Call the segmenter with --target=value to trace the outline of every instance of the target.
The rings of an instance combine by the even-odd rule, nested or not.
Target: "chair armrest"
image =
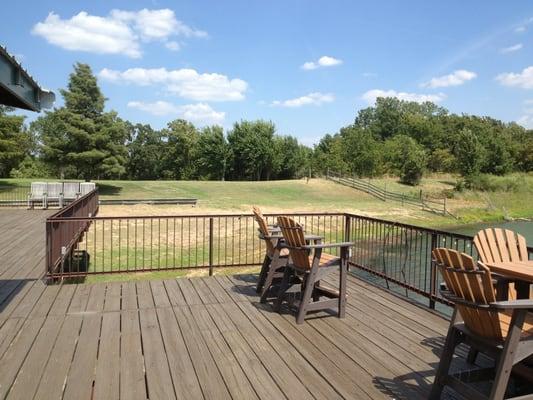
[[[356,243],[352,242],[341,242],[337,243],[319,244],[307,245],[302,247],[302,248],[307,249],[320,249],[338,247],[350,247],[354,245]]]
[[[504,310],[507,309],[532,309],[533,311],[533,300],[529,299],[517,299],[515,300],[501,301],[490,303],[490,306],[495,308]]]

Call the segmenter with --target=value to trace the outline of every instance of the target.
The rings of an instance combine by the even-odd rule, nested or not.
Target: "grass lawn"
[[[372,183],[391,191],[417,196],[421,192],[440,199],[448,195],[447,208],[460,219],[446,217],[394,202],[384,202],[357,190],[322,179],[257,182],[169,181],[97,181],[102,199],[197,198],[199,204],[195,207],[180,205],[165,205],[101,206],[99,216],[108,216],[227,214],[249,214],[253,205],[259,205],[265,212],[349,212],[428,227],[439,227],[454,226],[464,223],[501,220],[505,217],[533,217],[533,204],[530,200],[533,192],[533,175],[513,175],[501,178],[491,178],[496,182],[494,191],[484,192],[465,191],[460,193],[453,190],[456,178],[449,175],[437,175],[423,179],[420,186],[414,188],[400,184],[396,178],[371,179]],[[125,257],[126,248],[134,248],[127,233],[127,224],[110,226],[103,225],[94,224],[80,248],[87,248],[92,255],[90,268],[110,270],[125,263],[130,265],[156,262],[152,258],[152,239],[164,256],[160,258],[158,252],[156,265],[169,266],[206,265],[195,260],[199,257],[205,261],[205,243],[190,244],[191,237],[190,233],[185,241],[179,236],[182,229],[179,222],[169,233],[166,225],[145,226],[151,245],[137,243],[140,250]],[[207,275],[208,269],[185,270],[90,276],[87,281],[171,278],[175,276]],[[0,187],[10,187],[6,192],[17,193],[25,191],[31,180],[10,180],[0,180]],[[241,254],[252,254],[260,260],[259,247],[252,252],[238,243],[229,247]],[[170,253],[167,242],[173,243],[185,243],[185,249]],[[197,232],[188,227],[183,231],[192,233],[195,240],[205,239],[205,232],[201,230]],[[215,269],[215,273],[231,273],[242,272],[242,268]],[[510,190],[504,190],[499,187],[516,180],[517,184]],[[193,254],[188,250],[189,245],[194,247],[194,262],[189,263]],[[225,249],[220,249],[220,255],[228,254]],[[165,232],[164,238],[160,240],[160,232]],[[247,229],[255,229],[252,222]],[[248,271],[256,271],[255,267]]]
[[[424,178],[419,186],[413,187],[400,184],[395,177],[374,178],[370,182],[388,190],[415,196],[422,190],[424,194],[437,198],[450,197],[447,201],[447,207],[458,219],[440,216],[394,202],[384,202],[364,193],[323,179],[251,182],[185,181],[97,181],[101,197],[107,199],[198,198],[198,205],[193,208],[189,206],[154,206],[146,205],[124,206],[105,206],[101,208],[100,215],[135,215],[225,213],[238,213],[249,212],[252,205],[258,205],[266,212],[301,211],[345,211],[420,225],[440,227],[465,223],[501,220],[505,218],[533,218],[533,203],[530,198],[533,191],[533,175],[519,174],[490,178],[496,185],[496,190],[487,192],[464,191],[460,193],[452,191],[457,178],[447,173]],[[0,187],[8,186],[13,191],[20,190],[20,186],[28,186],[31,180],[0,179]],[[505,190],[505,185],[501,184],[509,181],[517,183],[511,191]]]

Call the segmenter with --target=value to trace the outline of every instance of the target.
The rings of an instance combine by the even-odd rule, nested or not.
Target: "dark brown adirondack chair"
[[[303,323],[307,312],[322,310],[338,307],[338,317],[343,318],[345,314],[347,262],[349,247],[354,245],[350,242],[329,244],[307,244],[303,228],[291,218],[280,216],[277,222],[285,240],[285,245],[289,250],[291,260],[285,269],[277,300],[274,308],[279,311],[286,294],[294,290],[296,285],[291,285],[292,276],[301,276],[302,280],[300,287],[300,299],[296,301],[298,311],[296,320],[298,324]],[[321,280],[330,274],[339,271],[339,280],[338,291],[321,285]],[[325,253],[322,250],[331,248],[340,248],[340,257]]]
[[[490,271],[482,262],[476,263],[472,257],[454,250],[439,248],[432,251],[433,259],[445,281],[447,289],[442,291],[442,296],[455,303],[455,307],[440,362],[430,396],[430,400],[439,400],[444,386],[449,386],[468,399],[477,400],[485,399],[498,400],[505,398],[511,371],[524,373],[527,369],[521,362],[533,354],[533,319],[529,313],[533,308],[533,301],[525,300],[497,301]],[[496,359],[494,368],[482,368],[466,373],[450,375],[449,369],[455,349],[460,343],[464,343]],[[490,395],[487,397],[468,384],[476,381],[493,380]],[[515,397],[522,399],[526,397]]]
[[[524,261],[528,261],[528,255],[527,246],[525,238],[521,235],[509,230],[498,228],[489,228],[479,231],[474,238],[474,244],[479,255],[479,259],[485,264],[489,264],[495,262],[505,262],[509,261],[513,262]],[[508,295],[509,299],[517,299],[516,291],[512,282],[509,286]]]
[[[268,291],[275,279],[283,277],[283,268],[287,265],[289,257],[289,253],[288,249],[280,247],[280,242],[283,236],[277,235],[272,235],[273,231],[280,231],[271,225],[268,225],[266,220],[258,207],[253,207],[253,211],[254,217],[259,227],[258,229],[261,237],[265,243],[266,251],[259,277],[256,291],[261,294],[261,302],[265,301]]]

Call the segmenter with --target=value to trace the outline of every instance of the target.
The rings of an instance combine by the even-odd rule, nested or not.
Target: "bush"
[[[13,169],[10,173],[10,177],[15,178],[53,178],[55,174],[54,173],[49,166],[42,161],[28,156],[19,164],[18,168]]]
[[[486,192],[516,192],[522,189],[526,189],[526,182],[523,176],[511,176],[501,177],[485,174],[474,174],[467,176],[463,179],[458,180],[455,186],[455,190],[459,192],[463,191],[465,188],[472,190]]]

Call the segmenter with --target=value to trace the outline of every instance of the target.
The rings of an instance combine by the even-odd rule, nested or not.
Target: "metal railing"
[[[30,185],[0,185],[0,207],[26,207],[28,202],[28,195],[30,191]]]
[[[104,274],[165,271],[201,268],[208,268],[211,275],[216,268],[261,266],[265,252],[264,244],[257,234],[257,228],[252,214],[219,214],[213,215],[155,216],[99,217],[56,217],[46,223],[54,224],[56,229],[49,239],[54,249],[64,245],[59,245],[55,241],[65,242],[64,237],[59,238],[57,232],[77,232],[80,226],[84,228],[84,233],[74,241],[71,249],[65,255],[60,264],[55,263],[47,271],[47,278],[64,278]],[[343,241],[345,229],[343,213],[294,213],[288,215],[293,217],[309,231],[324,236],[326,240]],[[276,223],[276,214],[265,215],[269,223]]]
[[[403,193],[393,192],[361,179],[354,177],[347,177],[337,173],[329,172],[329,170],[325,178],[327,179],[352,188],[362,191],[375,197],[383,201],[394,201],[400,203],[422,208],[422,209],[436,213],[447,215],[451,215],[446,206],[446,198],[438,199],[423,195],[422,191],[420,191],[418,196],[408,195]]]
[[[76,248],[91,225],[91,219],[87,220],[79,219],[86,217],[90,218],[98,213],[99,201],[98,189],[96,189],[77,199],[68,205],[47,218],[46,223],[46,277],[53,277],[65,268],[66,263],[71,262],[76,258]],[[69,221],[67,224],[63,221]]]
[[[166,271],[205,268],[211,275],[216,268],[260,266],[265,253],[263,241],[259,239],[256,224],[251,214],[229,214],[207,215],[106,217],[82,216],[94,209],[96,202],[81,208],[74,204],[47,220],[47,278],[67,278],[106,274]],[[352,274],[435,308],[436,304],[449,304],[439,294],[439,285],[442,280],[431,260],[431,250],[438,247],[453,248],[477,257],[472,237],[465,235],[346,213],[290,213],[284,214],[295,218],[308,232],[322,236],[326,242],[353,241],[349,262]],[[265,214],[269,223],[275,223],[278,214]],[[96,193],[92,198],[85,198],[86,203],[98,198]],[[530,256],[533,255],[533,248],[529,248]]]

